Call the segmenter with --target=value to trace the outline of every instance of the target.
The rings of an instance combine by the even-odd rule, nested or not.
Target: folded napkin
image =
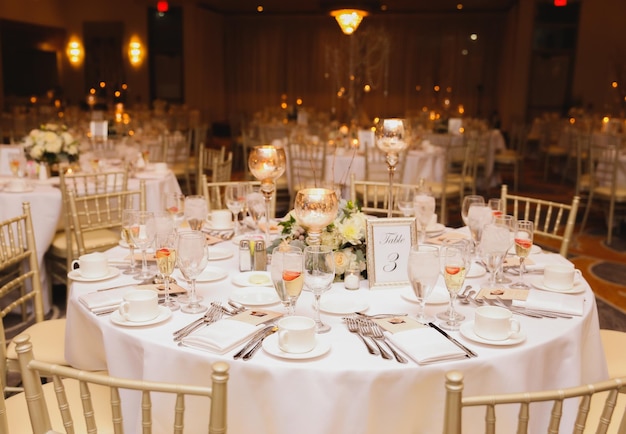
[[[424,326],[419,328],[398,332],[393,334],[386,332],[388,339],[400,349],[409,357],[419,364],[423,365],[443,361],[460,359],[466,357],[466,353],[433,328]]]
[[[181,343],[186,346],[192,347],[209,351],[219,354],[223,354],[233,349],[252,337],[258,331],[264,327],[264,325],[255,325],[230,318],[220,320],[205,327],[199,329],[182,339]]]
[[[584,304],[584,298],[579,295],[566,294],[535,290],[530,290],[526,301],[513,300],[512,305],[529,309],[543,310],[579,316],[583,316]]]
[[[129,286],[109,290],[92,292],[82,295],[78,297],[79,302],[89,309],[91,312],[96,313],[109,310],[120,304],[125,293],[132,289],[132,285],[127,285]]]
[[[450,231],[452,232],[447,232],[438,236],[429,238],[424,242],[431,244],[441,245],[449,241],[453,241],[462,239],[466,239],[469,237],[462,233],[455,231]]]

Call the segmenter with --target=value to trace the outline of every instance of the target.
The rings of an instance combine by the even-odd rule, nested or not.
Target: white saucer
[[[228,276],[228,271],[221,267],[212,266],[208,266],[197,276],[196,282],[211,282],[221,280]],[[181,270],[176,269],[172,275],[176,280],[181,279],[185,282],[185,279],[180,271]]]
[[[550,292],[569,294],[575,294],[584,292],[585,288],[581,281],[575,281],[573,287],[566,289],[556,289],[549,287],[545,286],[543,280],[543,276],[525,276],[531,285],[538,289]]]
[[[437,223],[436,224],[428,226],[426,229],[426,233],[427,237],[431,237],[436,236],[444,232],[446,228],[444,224]]]
[[[469,271],[466,275],[466,278],[473,278],[480,277],[486,274],[486,269],[480,265],[476,263],[472,263],[470,267]]]
[[[207,219],[204,223],[205,228],[210,229],[208,230],[222,231],[226,231],[233,230],[234,226],[233,222],[231,222],[229,226],[221,227],[215,227],[212,222],[208,220],[208,216]]]
[[[316,346],[310,351],[306,353],[288,353],[281,350],[278,345],[278,334],[272,334],[263,340],[262,348],[268,353],[276,357],[294,360],[304,360],[319,357],[327,353],[331,348],[330,343],[316,336],[317,341]]]
[[[34,188],[33,186],[26,186],[22,188],[18,189],[11,188],[11,187],[12,186],[8,185],[3,189],[4,192],[11,193],[24,193],[31,192],[35,189]]]
[[[537,245],[533,244],[530,251],[530,254],[534,254],[541,253],[542,251],[541,247]],[[514,246],[510,248],[507,253],[511,255],[516,255],[515,246]]]
[[[460,330],[459,330],[462,336],[473,341],[485,344],[499,346],[506,346],[515,345],[522,342],[526,339],[526,334],[521,331],[513,335],[509,338],[504,340],[496,341],[485,339],[476,335],[473,329],[474,323],[475,322],[471,321],[462,323]]]
[[[234,254],[233,250],[214,246],[210,246],[208,249],[209,261],[214,261],[226,259],[232,257]]]
[[[106,275],[99,277],[94,278],[94,277],[88,278],[90,277],[83,277],[80,272],[80,269],[76,269],[69,272],[68,275],[69,278],[75,281],[82,282],[92,282],[104,280],[112,278],[118,276],[120,273],[120,269],[113,267],[109,267]]]
[[[257,271],[252,271],[248,272],[245,272],[234,275],[231,280],[235,284],[239,286],[258,287],[268,286],[272,286],[271,274],[269,272]]]
[[[351,314],[357,312],[362,312],[368,309],[369,303],[365,300],[347,294],[337,293],[330,294],[326,294],[321,297],[320,304],[320,311],[330,314],[335,314],[342,315]]]
[[[117,310],[112,313],[110,317],[112,322],[118,325],[132,327],[138,327],[150,325],[157,324],[166,320],[171,317],[172,311],[167,307],[162,306],[158,306],[159,312],[156,318],[146,321],[140,322],[132,321],[128,321],[123,318]]]
[[[242,304],[246,306],[264,306],[271,305],[281,302],[274,288],[266,287],[240,287],[232,290],[230,297],[231,300]]]
[[[444,304],[449,303],[450,299],[449,296],[449,292],[444,288],[436,285],[431,293],[426,299],[426,304]],[[417,303],[417,299],[411,287],[409,287],[401,292],[401,297],[407,301],[414,303]]]

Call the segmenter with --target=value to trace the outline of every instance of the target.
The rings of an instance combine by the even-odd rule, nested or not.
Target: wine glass
[[[499,215],[494,215],[494,223],[503,225],[507,227],[509,231],[509,242],[507,252],[514,244],[514,238],[515,234],[516,222],[515,218],[511,215],[505,214],[501,214]],[[504,258],[500,263],[496,273],[496,283],[501,284],[506,284],[511,283],[511,279],[508,278],[503,274]]]
[[[424,312],[425,306],[425,301],[431,293],[434,288],[439,276],[440,267],[439,250],[436,246],[420,245],[412,245],[410,251],[408,261],[408,276],[413,290],[418,302],[418,312],[416,316],[417,320],[422,323],[432,322],[432,318],[425,316]]]
[[[479,195],[468,195],[464,196],[461,209],[461,216],[463,221],[466,226],[468,226],[468,214],[470,206],[475,203],[484,204],[485,202],[483,197]]]
[[[398,189],[396,196],[396,203],[398,208],[402,213],[404,217],[409,217],[414,215],[414,206],[415,188],[408,186],[403,186]]]
[[[500,198],[492,198],[488,200],[488,205],[491,210],[495,218],[496,217],[503,215],[504,211],[504,204]]]
[[[181,311],[187,313],[200,313],[206,311],[207,307],[199,303],[196,293],[196,280],[198,276],[205,268],[208,262],[208,258],[205,235],[202,232],[193,230],[179,233],[177,244],[177,264],[181,273],[186,280],[191,282],[188,304],[182,306]]]
[[[271,259],[270,270],[271,278],[275,289],[285,309],[287,315],[293,315],[295,310],[295,302],[292,298],[293,294],[297,299],[301,291],[304,277],[302,274],[296,277],[293,270],[284,274],[285,263],[291,263],[295,262],[298,255],[302,263],[302,249],[296,246],[280,245],[273,250]],[[290,283],[288,288],[286,284],[288,280]],[[294,294],[297,289],[297,294]],[[294,268],[292,264],[291,268]]]
[[[226,205],[233,215],[234,219],[234,235],[239,236],[239,214],[243,209],[246,201],[247,185],[243,183],[238,183],[231,185],[227,185],[225,189],[225,197]]]
[[[534,224],[532,221],[524,220],[518,220],[516,226],[514,239],[516,254],[520,259],[520,269],[519,267],[520,280],[510,285],[511,288],[526,289],[530,286],[524,282],[524,274],[526,273],[525,262],[526,257],[530,254],[533,242]]]
[[[163,282],[165,299],[161,306],[166,307],[173,311],[179,309],[180,307],[179,303],[171,299],[170,294],[170,277],[176,265],[176,236],[173,230],[166,236],[157,237],[155,256],[156,257],[157,269]]]
[[[15,177],[20,177],[21,159],[18,154],[13,154],[10,158],[9,162],[9,166],[12,174]]]
[[[200,195],[185,196],[184,207],[184,216],[191,230],[195,231],[199,231],[202,227],[208,213],[208,205],[205,197]]]
[[[455,311],[455,304],[458,294],[464,283],[466,274],[469,269],[470,263],[470,253],[469,244],[461,242],[446,244],[442,247],[440,252],[445,284],[450,296],[450,302],[448,310],[437,314],[437,318],[441,320],[440,326],[448,330],[458,330],[460,326],[460,322],[464,320],[465,316]]]
[[[246,199],[246,203],[248,210],[248,212],[252,219],[253,220],[255,229],[254,228],[255,233],[261,233],[259,222],[262,217],[266,213],[265,200],[262,194],[257,191],[247,193]]]
[[[502,224],[490,223],[484,226],[482,237],[479,246],[480,255],[490,274],[488,286],[491,288],[496,288],[496,274],[499,267],[510,246],[510,233],[509,228]]]
[[[163,194],[163,199],[165,211],[169,212],[173,217],[176,230],[178,230],[185,216],[184,213],[185,196],[183,194],[176,192],[167,192]]]
[[[130,263],[128,267],[122,274],[136,276],[134,275],[140,274],[136,267],[135,254],[135,245],[131,236],[131,228],[133,220],[133,214],[139,211],[132,209],[125,209],[122,211],[121,232],[121,238],[127,245],[129,249],[130,255]]]
[[[474,251],[480,243],[484,226],[492,222],[493,220],[493,214],[488,205],[483,202],[482,204],[478,203],[472,203],[469,208],[467,219],[467,225],[470,230],[470,233],[472,238]]]
[[[436,205],[434,197],[425,193],[421,193],[414,196],[414,207],[416,219],[420,227],[419,238],[418,243],[423,244],[426,238],[426,234],[427,228],[435,212]]]
[[[313,293],[315,302],[314,304],[316,329],[316,333],[326,333],[332,329],[329,325],[322,323],[320,316],[320,300],[322,292],[328,290],[334,279],[335,273],[334,253],[330,246],[314,245],[316,246],[309,246],[304,249],[304,268],[305,272],[304,283]]]
[[[130,228],[130,235],[134,245],[141,250],[142,258],[142,265],[140,273],[134,276],[135,279],[140,280],[152,280],[154,277],[154,273],[150,271],[147,262],[147,249],[152,246],[156,235],[156,223],[153,212],[143,211],[137,211],[133,213]]]

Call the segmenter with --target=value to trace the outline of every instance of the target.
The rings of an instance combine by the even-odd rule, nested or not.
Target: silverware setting
[[[266,338],[277,331],[278,327],[274,325],[265,328],[260,335],[261,336],[256,336],[256,339],[251,339],[242,350],[233,357],[236,358],[237,354],[242,353],[239,355],[244,361],[250,359],[260,349],[265,338]]]
[[[504,300],[500,297],[496,295],[496,298],[493,302],[501,307],[506,308],[510,310],[514,313],[537,315],[548,318],[558,318],[571,319],[573,316],[566,314],[552,311],[548,310],[536,309],[530,309],[522,307],[513,306],[511,302]]]
[[[461,343],[435,324],[431,322],[427,325],[435,329],[450,341],[460,348],[466,353],[467,357],[478,357],[478,354],[472,350]]]
[[[389,360],[395,359],[398,363],[408,363],[408,361],[394,345],[388,340],[379,324],[375,323],[371,318],[383,318],[395,316],[405,316],[406,314],[397,315],[385,314],[369,316],[361,315],[356,317],[352,316],[343,318],[349,331],[357,335],[365,345],[369,353],[373,355],[379,355],[383,358]]]
[[[208,325],[217,321],[222,318],[223,310],[219,307],[211,306],[204,315],[186,326],[174,332],[173,333],[173,338],[175,342],[178,342],[199,328],[204,325]]]
[[[379,351],[367,340],[365,338],[360,332],[358,324],[356,318],[350,317],[345,317],[344,320],[347,326],[348,330],[352,333],[356,334],[362,341],[366,347],[369,353],[373,355],[380,355]]]
[[[213,231],[207,231],[208,234],[214,237],[216,237],[226,241],[232,239],[234,236],[234,232],[232,231],[225,232],[223,231],[211,230]]]

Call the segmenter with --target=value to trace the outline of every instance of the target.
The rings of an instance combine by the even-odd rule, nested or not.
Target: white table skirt
[[[132,278],[120,276],[108,281],[87,284],[75,282],[68,303],[66,339],[66,358],[75,366],[86,369],[108,369],[111,374],[125,377],[209,385],[210,364],[221,359],[230,365],[228,416],[229,433],[372,433],[435,433],[443,430],[444,374],[451,369],[459,369],[465,374],[465,394],[517,392],[566,387],[606,379],[608,374],[599,334],[598,317],[593,293],[586,283],[584,293],[570,296],[585,298],[584,316],[571,319],[538,319],[519,317],[523,330],[528,336],[526,341],[516,346],[487,346],[467,340],[456,331],[451,334],[480,354],[478,358],[421,366],[414,363],[402,364],[369,355],[360,340],[348,332],[339,315],[322,314],[322,319],[333,327],[330,333],[319,336],[333,346],[328,354],[313,360],[290,361],[276,358],[261,350],[250,361],[232,360],[235,350],[222,356],[179,346],[171,340],[171,333],[197,317],[177,311],[163,324],[128,329],[114,325],[107,316],[95,317],[76,300],[79,295],[99,289],[132,282]],[[416,306],[399,296],[406,288],[369,290],[364,280],[359,291],[351,293],[369,301],[369,312],[416,312]],[[197,284],[199,291],[205,298],[205,303],[212,300],[225,301],[235,285],[228,278],[217,282]],[[202,432],[207,422],[205,403],[190,402],[187,406],[191,409],[186,424],[192,432]],[[498,410],[499,432],[513,432],[511,426],[517,418],[517,408]],[[485,415],[472,411],[464,411],[465,433],[480,432]],[[138,402],[125,403],[125,418],[129,432],[137,432]],[[312,294],[304,291],[297,304],[296,314],[312,316]],[[209,263],[230,270],[230,277],[237,274],[237,255],[229,259]],[[531,257],[538,263],[559,262],[565,260],[554,254],[536,254]],[[158,421],[156,432],[168,432],[160,422],[171,422],[169,413],[154,411]],[[427,314],[434,314],[446,308],[446,304],[426,306]],[[472,306],[459,306],[469,321],[473,318]],[[549,412],[547,408],[542,414],[534,413],[535,422],[545,421]],[[466,280],[477,288],[488,276]],[[126,253],[119,247],[108,253],[118,259]],[[570,431],[572,420],[566,416],[562,425],[564,432]],[[335,283],[331,292],[346,292],[341,283]],[[268,307],[281,311],[280,304]],[[219,247],[236,246],[227,242]]]

